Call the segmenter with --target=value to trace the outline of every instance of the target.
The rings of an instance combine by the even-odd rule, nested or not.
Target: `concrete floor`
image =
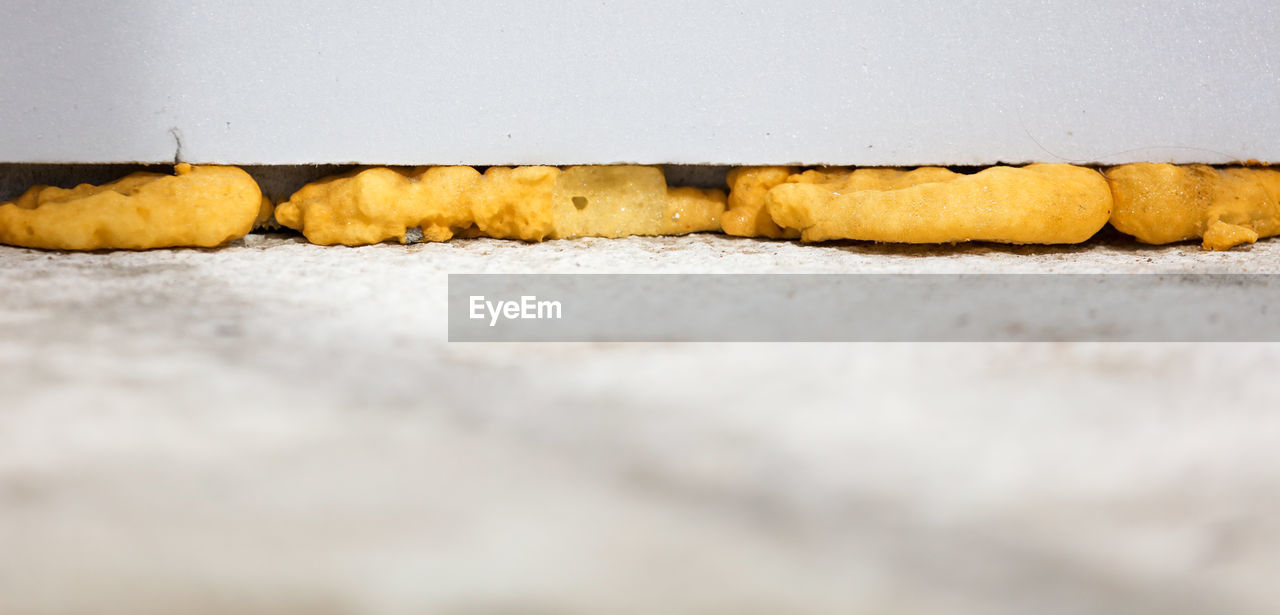
[[[1262,614],[1280,611],[1274,579],[1280,568],[1280,417],[1275,382],[1280,346],[1272,344],[698,344],[464,345],[444,341],[447,272],[563,272],[1117,271],[1280,272],[1280,241],[1217,254],[1186,245],[1150,249],[1113,238],[1075,248],[810,246],[719,237],[565,241],[531,245],[489,240],[324,249],[281,235],[254,235],[225,249],[70,255],[0,247],[0,614],[294,613],[545,613]]]

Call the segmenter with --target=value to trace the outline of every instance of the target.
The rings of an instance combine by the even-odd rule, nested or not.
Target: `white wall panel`
[[[708,163],[979,164],[1036,160],[1092,162],[1151,160],[1222,162],[1239,159],[1280,160],[1279,4],[1253,1],[1087,2],[1063,0],[965,2],[940,0],[906,2],[648,1],[473,2],[468,0],[352,2],[275,0],[73,2],[0,0],[0,162],[154,162],[174,160],[180,138],[185,161],[238,163]]]

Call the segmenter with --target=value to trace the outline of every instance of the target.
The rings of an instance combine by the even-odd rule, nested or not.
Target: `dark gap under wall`
[[[172,166],[164,164],[151,165],[131,164],[54,164],[0,163],[0,202],[12,200],[34,185],[50,185],[68,188],[84,183],[101,184],[112,181],[133,172],[147,170],[159,173],[170,173]],[[278,202],[286,199],[306,183],[359,168],[362,165],[242,165],[244,169],[256,179],[266,195]],[[691,186],[703,188],[726,188],[726,173],[733,167],[722,165],[662,165],[670,186]],[[952,166],[951,170],[970,175],[988,167]],[[476,167],[481,170],[487,167]]]

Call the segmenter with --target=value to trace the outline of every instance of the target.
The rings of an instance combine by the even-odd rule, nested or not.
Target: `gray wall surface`
[[[0,0],[0,162],[215,162],[245,164],[372,163],[680,163],[983,164],[1039,160],[1102,163],[1147,160],[1219,163],[1245,159],[1280,160],[1280,86],[1275,65],[1280,49],[1280,10],[1275,3],[1238,0],[1151,3],[1053,0],[1023,1],[806,2],[570,1],[558,2],[330,2],[225,0],[218,2]]]

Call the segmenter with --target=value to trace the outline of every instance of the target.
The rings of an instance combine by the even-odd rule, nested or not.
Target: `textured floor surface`
[[[321,249],[284,236],[253,236],[225,249],[65,255],[0,247],[0,614],[315,613],[545,613],[1262,614],[1280,611],[1280,413],[1280,347],[1272,344],[725,344],[462,345],[444,341],[447,272],[843,272],[847,271],[1280,272],[1280,241],[1217,254],[1186,245],[1152,249],[1113,239],[1078,248],[811,246],[710,236],[523,244],[486,240],[424,245]]]

